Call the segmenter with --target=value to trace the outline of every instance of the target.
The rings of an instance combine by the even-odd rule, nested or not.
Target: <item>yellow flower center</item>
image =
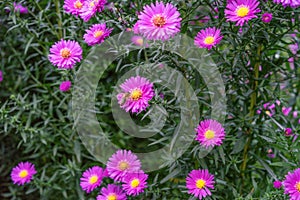
[[[95,39],[96,38],[100,37],[105,33],[103,31],[99,30],[100,31],[95,31],[94,34]]]
[[[70,50],[67,48],[63,48],[60,52],[61,57],[64,58],[69,58],[71,54]]]
[[[245,6],[242,6],[238,8],[236,12],[237,14],[237,16],[242,17],[243,17],[247,16],[249,12],[249,8]]]
[[[116,194],[112,193],[114,194],[110,194],[107,196],[107,200],[117,200],[117,198]]]
[[[296,183],[296,188],[299,193],[300,191],[300,181]]]
[[[134,188],[138,187],[140,183],[139,179],[133,179],[131,182],[131,187]]]
[[[213,44],[215,40],[214,37],[210,36],[209,36],[205,38],[204,43],[208,45],[209,45]]]
[[[125,161],[120,161],[122,162],[119,162],[118,166],[119,170],[123,171],[129,168],[129,163]]]
[[[137,38],[136,43],[141,46],[143,45],[143,39],[141,38],[139,39],[138,40]]]
[[[199,189],[201,189],[205,187],[206,183],[203,179],[198,179],[196,182],[196,187]]]
[[[136,101],[140,99],[142,95],[142,91],[139,89],[134,89],[131,93],[130,95],[131,99]]]
[[[89,5],[91,8],[95,6],[95,2],[93,0]]]
[[[79,0],[78,0],[74,3],[74,7],[77,9],[81,9],[83,5]]]
[[[265,113],[269,116],[271,116],[271,115],[270,111],[266,111]]]
[[[28,171],[26,170],[22,170],[19,174],[20,179],[21,178],[24,178],[28,176]]]
[[[98,180],[98,176],[94,175],[89,178],[89,183],[92,184],[96,183]]]
[[[155,15],[153,18],[153,23],[156,27],[160,27],[160,28],[164,26],[166,24],[166,20],[165,17],[162,16],[158,14],[159,15]]]
[[[211,130],[207,130],[204,135],[206,139],[211,139],[215,137],[215,132]]]

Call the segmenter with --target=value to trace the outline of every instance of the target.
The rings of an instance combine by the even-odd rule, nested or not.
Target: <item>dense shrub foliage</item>
[[[300,112],[300,75],[299,48],[300,12],[299,1],[260,0],[255,4],[256,0],[191,0],[163,1],[158,4],[170,4],[177,18],[169,24],[171,28],[161,34],[156,34],[153,24],[160,30],[165,26],[165,19],[160,16],[148,24],[139,18],[146,5],[157,2],[148,0],[135,0],[109,1],[99,7],[94,15],[72,12],[65,8],[63,0],[32,0],[16,2],[5,0],[0,2],[1,13],[0,44],[1,63],[0,68],[0,156],[1,160],[0,173],[0,199],[96,199],[102,189],[115,181],[105,176],[100,186],[88,194],[80,184],[83,172],[93,166],[106,167],[83,144],[74,126],[75,122],[72,112],[72,92],[77,87],[74,83],[81,65],[92,50],[92,46],[102,45],[115,34],[139,32],[133,39],[135,46],[143,43],[146,49],[135,50],[117,58],[107,69],[99,81],[95,96],[97,118],[108,138],[121,149],[130,150],[137,153],[154,151],[172,142],[181,119],[181,100],[176,100],[176,96],[158,81],[147,82],[149,95],[144,101],[150,104],[139,109],[127,109],[133,121],[140,126],[146,125],[151,121],[150,116],[154,104],[163,106],[162,112],[166,120],[164,127],[155,135],[149,138],[137,138],[124,132],[116,123],[112,113],[111,101],[117,97],[113,89],[126,81],[121,77],[130,70],[151,64],[152,73],[163,74],[169,72],[163,69],[175,69],[188,81],[196,95],[200,115],[195,127],[203,120],[210,119],[213,107],[211,97],[215,94],[207,86],[207,80],[181,55],[163,49],[164,45],[158,48],[147,48],[147,37],[150,44],[153,39],[166,41],[179,39],[175,35],[183,34],[195,41],[194,47],[210,56],[216,65],[224,83],[226,96],[226,110],[219,110],[226,114],[226,119],[220,121],[223,131],[218,127],[201,138],[196,135],[201,133],[201,128],[191,133],[196,138],[181,157],[174,161],[171,157],[161,169],[147,172],[147,188],[137,196],[127,195],[127,199],[197,199],[187,192],[191,189],[187,184],[187,177],[194,170],[205,170],[207,184],[211,183],[208,173],[214,176],[214,187],[205,187],[212,192],[206,199],[257,199],[276,200],[293,199],[293,195],[283,194],[293,189],[300,196],[300,176],[290,187],[279,183],[273,185],[274,181],[288,180],[287,174],[295,171],[300,165]],[[55,63],[56,57],[51,57],[53,45],[63,40],[75,41],[78,45],[76,59],[67,65]],[[11,176],[12,170],[19,162],[33,162],[36,172],[29,184],[20,185],[14,184]],[[119,99],[119,104],[125,109],[131,105],[127,99]],[[243,4],[246,10],[232,11],[234,3]],[[70,57],[70,52],[57,50],[64,59]],[[138,99],[141,91],[136,90],[130,97]],[[211,137],[221,139],[208,143],[204,142]],[[206,183],[198,182],[197,187],[202,187]],[[175,79],[174,84],[180,86],[181,82]],[[209,151],[204,150],[206,145],[211,145]],[[172,78],[172,73],[164,79]],[[118,46],[111,50],[118,51]],[[238,21],[236,15],[242,16]]]

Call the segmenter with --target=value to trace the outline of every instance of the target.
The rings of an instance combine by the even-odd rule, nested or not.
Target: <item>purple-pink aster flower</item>
[[[69,90],[72,84],[71,81],[63,81],[60,85],[60,91],[65,92]]]
[[[143,192],[144,192],[144,190],[147,186],[147,182],[146,182],[148,178],[148,175],[143,172],[140,172],[136,173],[131,173],[127,175],[126,176],[124,179],[123,189],[124,189],[127,195],[135,196]]]
[[[110,177],[116,181],[122,181],[127,174],[130,173],[135,173],[139,172],[141,168],[141,164],[137,156],[130,151],[124,150],[118,150],[117,152],[110,157],[107,163],[107,170]]]
[[[22,14],[27,14],[28,12],[28,11],[27,7],[22,6],[22,4],[20,3],[15,3],[14,1],[13,5],[14,5],[15,12],[20,12]]]
[[[273,0],[273,2],[278,4],[281,3],[284,7],[288,6],[294,8],[299,7],[300,5],[300,1],[298,0]]]
[[[221,33],[220,29],[218,29],[214,27],[210,28],[207,28],[203,30],[200,31],[195,38],[194,44],[200,48],[206,48],[209,50],[213,47],[214,47],[218,44],[219,44],[222,39]]]
[[[236,25],[239,26],[243,26],[243,24],[249,20],[254,19],[252,18],[257,18],[256,13],[260,12],[260,10],[261,9],[257,8],[259,4],[259,1],[255,0],[234,0],[227,4],[225,11],[225,16],[227,20],[228,21],[237,22]]]
[[[64,1],[64,5],[63,7],[65,11],[66,12],[71,14],[77,16],[79,15],[84,3],[84,0],[66,0]]]
[[[265,23],[269,23],[272,19],[272,13],[264,13],[262,16],[262,21]]]
[[[289,194],[290,198],[290,200],[299,200],[300,198],[300,167],[292,172],[287,172],[289,173],[285,176],[285,180],[283,182],[285,193],[285,194]]]
[[[293,118],[297,118],[298,116],[298,111],[293,111]]]
[[[97,12],[101,12],[104,8],[105,3],[106,5],[106,0],[85,0],[83,6],[80,11],[80,16],[85,22],[89,21],[91,17],[93,17],[96,13]]]
[[[141,13],[138,17],[139,19],[137,23],[138,32],[142,34],[145,37],[150,40],[160,40],[164,41],[169,39],[179,32],[181,27],[180,23],[182,19],[180,18],[180,14],[176,8],[172,4],[168,3],[166,5],[162,2],[156,2],[156,4],[146,5]]]
[[[35,169],[34,164],[33,164],[29,162],[22,162],[17,165],[17,166],[12,169],[11,176],[12,179],[14,184],[23,185],[23,184],[31,182],[33,175],[37,173]]]
[[[67,40],[66,41],[62,39],[61,41],[55,43],[50,49],[50,53],[48,57],[51,63],[59,68],[70,69],[72,69],[76,63],[81,61],[82,57],[82,49],[79,44],[75,41]]]
[[[80,179],[80,185],[82,189],[88,193],[89,193],[95,189],[96,187],[100,186],[103,178],[104,172],[104,171],[101,167],[95,166],[88,169],[83,173],[81,178]]]
[[[211,192],[210,189],[214,189],[214,177],[212,174],[211,175],[207,169],[203,170],[192,170],[188,175],[186,179],[186,186],[189,191],[188,192],[188,193],[193,195],[201,200],[203,198],[207,196],[211,196]]]
[[[291,136],[293,133],[291,128],[286,128],[285,131],[285,136]]]
[[[125,200],[127,199],[126,195],[120,186],[119,186],[112,184],[108,184],[107,188],[103,187],[101,190],[100,195],[97,196],[97,200]]]
[[[96,44],[100,44],[105,41],[103,40],[109,36],[113,29],[110,29],[106,27],[106,24],[102,23],[104,24],[95,24],[88,30],[86,30],[86,34],[84,34],[84,39],[86,43],[90,46],[92,46]]]
[[[3,73],[0,69],[0,82],[4,81],[3,80]]]
[[[197,128],[195,129],[197,132],[196,140],[200,142],[200,144],[207,148],[210,147],[212,147],[216,145],[219,146],[221,145],[225,137],[225,133],[224,129],[221,124],[218,121],[210,119],[208,120],[201,121]]]
[[[282,111],[285,116],[288,116],[292,109],[292,107],[282,107]]]
[[[274,188],[278,189],[281,188],[282,184],[282,182],[278,180],[274,181],[273,184]]]
[[[123,84],[120,85],[122,92],[117,95],[118,102],[123,110],[124,108],[126,112],[130,111],[134,113],[140,112],[146,109],[149,105],[149,101],[153,98],[154,94],[153,83],[152,83],[147,79],[143,77],[137,76],[126,80]]]

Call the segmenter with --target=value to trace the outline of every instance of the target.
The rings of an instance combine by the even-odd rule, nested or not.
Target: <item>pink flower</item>
[[[96,44],[100,44],[105,41],[103,40],[108,37],[110,37],[109,36],[113,29],[106,28],[106,24],[95,24],[88,30],[86,30],[86,34],[84,35],[84,39],[86,43],[90,46],[92,46]]]
[[[72,69],[76,63],[81,61],[82,57],[82,49],[79,44],[75,41],[67,40],[66,41],[62,39],[61,41],[55,43],[50,49],[50,53],[48,57],[51,63],[59,68],[70,69]]]
[[[272,149],[270,149],[266,152],[268,152],[267,156],[270,158],[275,158],[275,154],[273,153]]]
[[[273,182],[273,184],[274,188],[278,189],[281,188],[282,184],[281,181],[277,180]]]
[[[288,116],[290,112],[292,109],[292,107],[282,107],[282,111],[285,116]]]
[[[200,48],[206,48],[209,50],[213,47],[214,47],[218,44],[219,44],[223,37],[221,34],[221,30],[214,27],[211,28],[207,28],[198,32],[197,36],[195,38],[194,44]]]
[[[82,189],[88,193],[89,193],[95,189],[96,187],[100,186],[101,183],[104,176],[104,171],[101,167],[95,166],[88,169],[83,173],[81,178],[80,179],[80,185]]]
[[[228,3],[225,10],[225,16],[227,20],[228,21],[237,22],[236,25],[239,26],[243,26],[244,23],[254,18],[257,18],[256,13],[260,12],[260,9],[258,8],[259,2],[256,0],[231,0],[233,1],[229,2]]]
[[[262,16],[262,21],[265,23],[269,23],[272,19],[272,13],[264,13]]]
[[[139,16],[138,14],[139,19],[137,23],[138,32],[142,34],[145,37],[150,40],[160,40],[164,41],[169,39],[179,32],[181,27],[180,23],[182,19],[180,18],[180,14],[176,8],[172,4],[168,3],[166,5],[162,2],[156,2],[155,4],[147,5],[143,8],[143,10]]]
[[[291,128],[286,128],[285,131],[285,136],[291,136],[292,134],[293,133]]]
[[[108,184],[107,188],[103,187],[101,190],[100,195],[97,196],[97,200],[127,200],[126,194],[124,192],[119,186],[112,184]]]
[[[140,172],[136,173],[131,173],[127,175],[124,179],[124,184],[122,185],[124,190],[125,190],[127,195],[130,195],[135,196],[143,192],[144,192],[144,190],[147,186],[147,182],[146,182],[148,178],[148,175],[143,172]]]
[[[15,12],[20,12],[22,14],[27,14],[28,12],[28,11],[27,7],[21,6],[23,5],[19,3],[15,3],[14,1],[13,5],[14,5]]]
[[[106,5],[106,0],[85,0],[83,6],[80,11],[80,16],[85,22],[89,21],[91,17],[93,17],[96,13],[97,12],[101,12],[104,8],[105,3]]]
[[[208,120],[201,121],[196,130],[197,132],[196,140],[200,142],[200,144],[207,148],[209,147],[220,146],[222,143],[225,137],[225,133],[224,129],[220,123],[219,122],[215,120],[210,119]]]
[[[71,81],[65,81],[61,83],[60,86],[60,91],[65,92],[69,90],[71,86],[72,82],[71,84]]]
[[[131,173],[135,173],[139,172],[141,168],[141,164],[137,156],[130,151],[124,150],[118,150],[117,152],[110,157],[108,162],[107,163],[107,170],[110,177],[116,181],[122,181],[127,174]]]
[[[293,114],[293,118],[297,118],[298,116],[298,111],[294,111]]]
[[[4,81],[3,80],[3,73],[0,69],[0,82]]]
[[[17,166],[13,168],[11,173],[11,177],[14,183],[14,184],[23,185],[26,183],[28,183],[32,181],[33,175],[37,173],[35,169],[34,164],[33,164],[29,162],[22,162],[17,165]]]
[[[66,13],[69,13],[73,15],[78,16],[80,13],[81,9],[83,6],[84,0],[66,0],[64,1],[64,5],[63,7]]]
[[[145,78],[138,76],[136,76],[126,80],[124,83],[120,85],[122,92],[117,95],[118,103],[119,103],[121,108],[125,109],[128,113],[130,110],[133,114],[134,113],[140,112],[146,109],[149,105],[149,101],[153,98],[154,94],[153,83],[151,83]]]
[[[214,176],[210,174],[209,174],[208,170],[204,169],[206,170],[192,170],[188,175],[186,179],[186,188],[189,190],[188,193],[193,195],[201,200],[203,198],[207,196],[211,196],[211,193],[209,189],[214,189]]]
[[[285,193],[285,194],[289,194],[290,198],[290,200],[299,200],[300,198],[300,167],[292,172],[287,172],[289,173],[285,176],[285,180],[283,182]]]

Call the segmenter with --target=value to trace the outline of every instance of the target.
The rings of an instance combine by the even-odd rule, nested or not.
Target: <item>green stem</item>
[[[253,119],[255,113],[255,109],[257,98],[257,93],[258,83],[259,73],[260,59],[262,47],[262,45],[259,45],[257,49],[256,60],[256,62],[254,68],[254,78],[253,87],[252,85],[253,92],[251,95],[250,103],[249,114],[250,120],[254,120]],[[240,190],[241,193],[244,186],[245,172],[245,171],[247,167],[248,156],[248,152],[252,141],[252,133],[251,135],[252,130],[251,129],[246,133],[249,135],[247,139],[246,145],[244,146],[243,157],[243,161],[241,167],[241,174],[242,182]]]
[[[57,39],[61,39],[63,34],[62,33],[62,18],[60,10],[60,4],[59,0],[57,0],[55,1],[56,13],[58,17],[58,34],[59,38]]]

